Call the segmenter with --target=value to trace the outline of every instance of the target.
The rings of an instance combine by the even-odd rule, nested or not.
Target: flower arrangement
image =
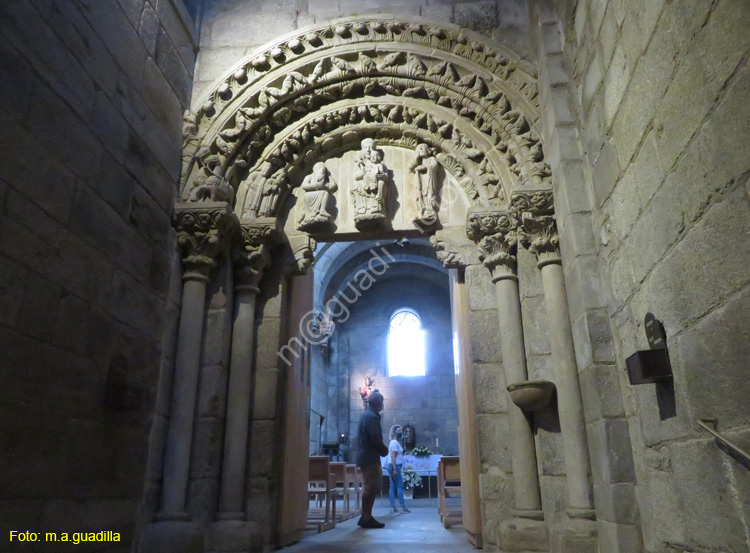
[[[421,488],[423,484],[421,478],[411,464],[405,463],[402,469],[402,476],[403,480],[404,488],[407,489]]]
[[[411,455],[413,455],[417,457],[423,457],[431,455],[432,453],[430,449],[424,446],[417,446],[411,451]]]

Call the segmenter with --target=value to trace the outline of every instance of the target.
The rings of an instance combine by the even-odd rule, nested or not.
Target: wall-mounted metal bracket
[[[654,383],[672,378],[672,371],[666,341],[666,334],[662,325],[653,314],[647,312],[644,323],[647,337],[651,349],[638,351],[626,359],[629,380],[631,385]]]

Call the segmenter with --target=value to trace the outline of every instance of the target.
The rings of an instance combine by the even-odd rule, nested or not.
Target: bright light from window
[[[414,312],[407,310],[402,310],[395,313],[391,319],[388,340],[388,356],[389,376],[425,376],[425,337],[424,332],[421,328],[421,323],[418,317]]]

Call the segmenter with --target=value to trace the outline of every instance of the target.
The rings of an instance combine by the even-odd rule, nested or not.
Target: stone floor
[[[427,499],[407,501],[407,506],[413,511],[408,514],[390,514],[390,508],[382,505],[378,499],[373,513],[376,519],[386,524],[384,529],[361,529],[356,524],[356,518],[340,523],[332,530],[326,532],[309,534],[301,541],[282,550],[291,553],[383,553],[387,551],[407,551],[411,553],[467,553],[475,551],[469,542],[465,531],[461,525],[445,529],[441,525],[434,498],[430,507]],[[387,499],[382,504],[389,505]]]

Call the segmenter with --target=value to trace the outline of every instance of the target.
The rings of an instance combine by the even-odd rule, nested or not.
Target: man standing
[[[374,502],[381,489],[382,483],[382,471],[380,459],[388,454],[388,449],[383,440],[380,413],[383,409],[383,396],[377,390],[369,395],[367,408],[360,417],[358,429],[358,436],[360,447],[360,452],[356,462],[362,471],[364,488],[362,498],[362,515],[357,524],[364,528],[382,528],[386,525],[373,518],[372,513]]]

